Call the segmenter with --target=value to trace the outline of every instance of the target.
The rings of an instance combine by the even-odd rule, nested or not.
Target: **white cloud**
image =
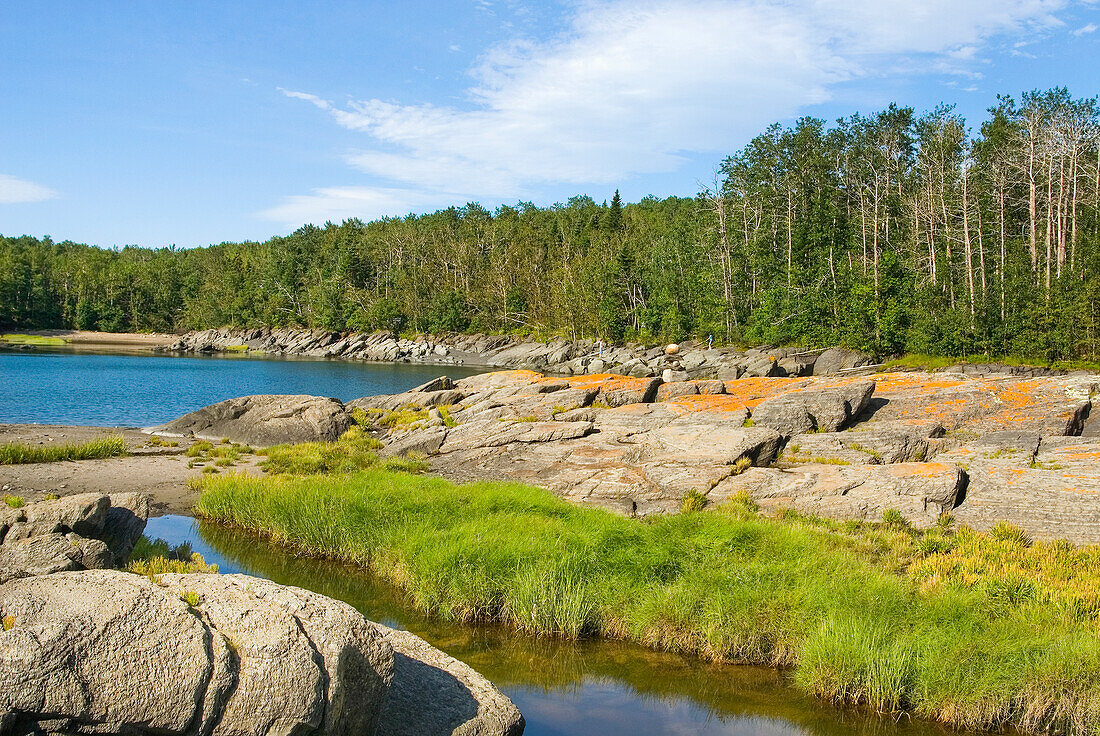
[[[260,216],[293,228],[305,223],[321,224],[330,220],[336,222],[355,217],[366,220],[377,219],[388,216],[400,216],[415,211],[446,206],[456,201],[463,201],[460,195],[445,193],[419,193],[397,188],[346,186],[313,189],[311,194],[284,197],[278,205],[262,212]]]
[[[1080,36],[1093,33],[1100,28],[1097,24],[1093,23],[1089,23],[1084,26],[1076,29],[1073,31],[1073,35]]]
[[[367,146],[347,154],[347,162],[363,172],[409,188],[384,190],[391,196],[436,192],[456,187],[477,197],[516,198],[546,184],[607,184],[639,174],[675,171],[687,153],[731,151],[772,121],[793,116],[809,105],[830,99],[835,84],[863,77],[911,73],[915,69],[976,79],[982,52],[995,37],[1059,25],[1055,14],[1068,0],[684,0],[616,0],[578,5],[567,34],[549,41],[516,40],[484,52],[474,69],[464,105],[405,104],[379,99],[354,100],[340,106],[308,93],[281,90],[327,111],[340,126],[366,134]]]
[[[0,204],[23,203],[32,203],[52,199],[58,195],[55,191],[47,187],[28,181],[16,178],[12,176],[0,174]]]

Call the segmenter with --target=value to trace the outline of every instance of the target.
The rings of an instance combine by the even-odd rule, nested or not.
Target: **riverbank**
[[[584,340],[539,342],[505,335],[461,334],[401,336],[387,331],[369,333],[290,328],[222,329],[188,332],[160,350],[182,354],[223,353],[269,355],[300,355],[318,358],[445,365],[463,365],[502,369],[529,369],[561,376],[609,373],[639,377],[661,376],[666,381],[693,379],[733,379],[744,377],[822,376],[847,375],[874,370],[931,370],[978,375],[1003,374],[1024,377],[1054,376],[1099,370],[1099,364],[1083,362],[1036,365],[1017,360],[1000,360],[988,356],[956,357],[906,355],[883,364],[868,354],[838,347],[816,348],[764,346],[752,347],[711,347],[707,341],[688,340],[678,344],[675,353],[667,354],[665,345],[606,345]]]
[[[929,532],[916,532],[897,520],[885,525],[845,524],[787,513],[778,519],[763,518],[748,498],[736,498],[714,510],[636,521],[598,510],[578,508],[530,486],[500,483],[457,485],[440,479],[372,471],[349,475],[263,478],[228,476],[204,479],[198,514],[287,542],[300,550],[362,565],[407,590],[418,608],[444,618],[463,621],[498,621],[532,633],[569,637],[606,636],[725,661],[753,662],[793,668],[794,681],[803,689],[838,703],[860,703],[881,712],[909,712],[959,727],[988,728],[1014,726],[1028,732],[1091,733],[1100,723],[1100,639],[1097,629],[1097,548],[1035,543],[1008,525],[988,536],[954,528],[946,521]]]
[[[7,333],[0,335],[0,345],[43,347],[67,347],[86,350],[106,349],[141,350],[151,350],[165,348],[177,340],[179,336],[162,333],[116,333],[75,330],[41,330],[19,333]]]

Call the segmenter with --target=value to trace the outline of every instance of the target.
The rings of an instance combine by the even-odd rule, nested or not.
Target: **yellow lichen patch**
[[[575,389],[598,388],[604,393],[608,393],[623,390],[644,390],[653,379],[649,378],[639,378],[605,373],[571,377],[564,379],[569,383],[570,387]]]
[[[720,412],[732,412],[746,410],[746,404],[741,398],[722,394],[695,394],[676,397],[662,403],[667,407],[682,414],[688,414],[707,411]]]

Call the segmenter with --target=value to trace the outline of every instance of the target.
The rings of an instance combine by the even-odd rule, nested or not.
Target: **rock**
[[[750,377],[771,377],[784,375],[782,370],[773,356],[759,356],[748,361],[744,367],[743,375]]]
[[[119,563],[124,562],[129,558],[134,546],[142,534],[149,516],[151,496],[141,493],[125,493],[110,495],[110,505],[107,511],[104,526],[104,531],[101,538]]]
[[[409,432],[399,436],[388,443],[381,453],[386,456],[405,456],[411,453],[421,453],[427,456],[438,452],[448,432],[446,427],[433,427],[419,431]]]
[[[0,586],[0,614],[14,624],[0,635],[0,720],[7,733],[37,732],[39,718],[46,732],[188,733],[205,703],[212,707],[229,696],[236,684],[231,677],[214,678],[216,668],[226,675],[232,671],[232,659],[224,639],[193,614],[182,599],[141,576],[112,571],[67,572],[12,581]],[[214,648],[211,637],[224,646]]]
[[[752,410],[752,418],[755,423],[772,428],[785,435],[791,435],[815,431],[835,432],[863,410],[875,389],[875,382],[868,380],[823,385],[817,384],[787,392],[765,399]]]
[[[425,393],[452,390],[456,388],[455,384],[448,376],[441,376],[410,390],[413,392]]]
[[[1081,544],[1100,543],[1100,438],[1040,436],[1029,432],[1001,432],[988,435],[937,456],[937,461],[954,463],[964,470],[969,479],[961,504],[953,512],[958,522],[984,531],[1001,521],[1015,524],[1039,539],[1064,539]]]
[[[680,346],[675,343],[671,343],[666,346],[664,350],[664,354],[671,356],[677,355],[680,351]]]
[[[497,420],[485,420],[466,423],[452,429],[448,432],[438,452],[445,453],[487,447],[497,447],[513,443],[547,443],[584,436],[593,430],[593,424],[589,422],[540,421],[532,422],[519,421],[513,422],[501,422]]]
[[[658,402],[666,401],[679,396],[699,394],[696,382],[686,381],[678,381],[676,382],[666,382],[661,384],[658,389],[655,399]]]
[[[82,569],[83,549],[61,533],[50,533],[7,541],[0,548],[0,585],[12,580],[50,574],[62,571]]]
[[[0,634],[4,653],[0,683],[0,720],[6,730],[60,732],[263,734],[323,733],[348,735],[374,732],[393,674],[393,653],[380,630],[347,605],[310,592],[240,575],[162,575],[159,585],[142,576],[99,570],[64,573],[15,581],[0,587],[0,613],[14,625]]]
[[[64,533],[72,531],[86,537],[99,537],[102,533],[111,501],[107,495],[96,493],[87,493],[38,502],[25,506],[23,512],[25,525],[22,530],[22,535],[26,537],[57,532]]]
[[[158,434],[180,436],[192,435],[196,437],[214,440],[222,438],[255,446],[264,447],[279,444],[318,441],[334,441],[350,427],[352,422],[350,415],[342,403],[335,399],[301,395],[256,395],[227,400],[190,413],[150,431]]]
[[[436,649],[409,632],[396,630],[376,624],[382,635],[393,649],[393,680],[383,704],[375,734],[379,736],[421,736],[431,734],[453,734],[457,736],[519,736],[524,730],[524,719],[513,703],[481,675],[468,666]]]
[[[896,509],[915,527],[924,528],[932,526],[942,513],[953,508],[963,482],[963,475],[955,465],[939,463],[899,463],[890,465],[861,465],[807,464],[794,469],[752,468],[745,473],[725,478],[710,492],[709,499],[719,502],[739,493],[747,493],[766,510],[789,508],[830,518],[880,521],[885,510]]]
[[[819,355],[813,365],[813,376],[825,376],[836,375],[843,370],[873,364],[873,358],[863,353],[842,348],[834,347],[826,350]]]

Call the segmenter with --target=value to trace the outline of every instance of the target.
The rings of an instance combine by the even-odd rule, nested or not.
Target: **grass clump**
[[[8,506],[12,508],[22,508],[25,504],[25,499],[20,496],[6,494],[0,499]]]
[[[136,543],[125,570],[152,578],[163,573],[193,573],[197,572],[218,573],[218,566],[214,564],[207,565],[201,554],[193,552],[189,544],[185,543],[173,548],[163,539],[149,539],[143,535]]]
[[[384,445],[364,431],[361,426],[351,426],[335,443],[315,442],[273,446],[266,450],[267,459],[261,465],[268,473],[302,475],[352,472],[376,466],[379,462],[376,451]]]
[[[883,712],[907,711],[964,728],[1017,727],[1024,730],[1092,733],[1100,729],[1100,548],[1032,542],[941,525],[923,533],[887,514],[882,524],[834,521],[790,512],[775,520],[760,516],[750,498],[740,495],[708,512],[671,515],[637,521],[595,509],[575,507],[539,489],[512,483],[453,484],[446,480],[373,470],[334,476],[224,476],[206,479],[197,510],[203,516],[268,535],[303,551],[363,565],[406,589],[417,608],[449,620],[502,622],[538,634],[569,637],[601,635],[718,659],[787,666],[801,688],[839,703],[861,703]]]
[[[28,445],[20,443],[12,443],[0,444],[0,465],[23,464],[110,458],[125,455],[128,451],[126,442],[121,435],[110,435],[79,443],[71,443],[52,445]]]
[[[7,615],[2,618],[2,627],[4,631],[9,631],[13,629],[16,625],[17,621],[15,616],[11,615]]]
[[[194,443],[185,451],[185,456],[194,458],[203,456],[215,446],[209,441],[202,440]]]
[[[681,501],[681,513],[689,513],[703,510],[706,506],[708,502],[707,495],[692,487],[683,497]]]

